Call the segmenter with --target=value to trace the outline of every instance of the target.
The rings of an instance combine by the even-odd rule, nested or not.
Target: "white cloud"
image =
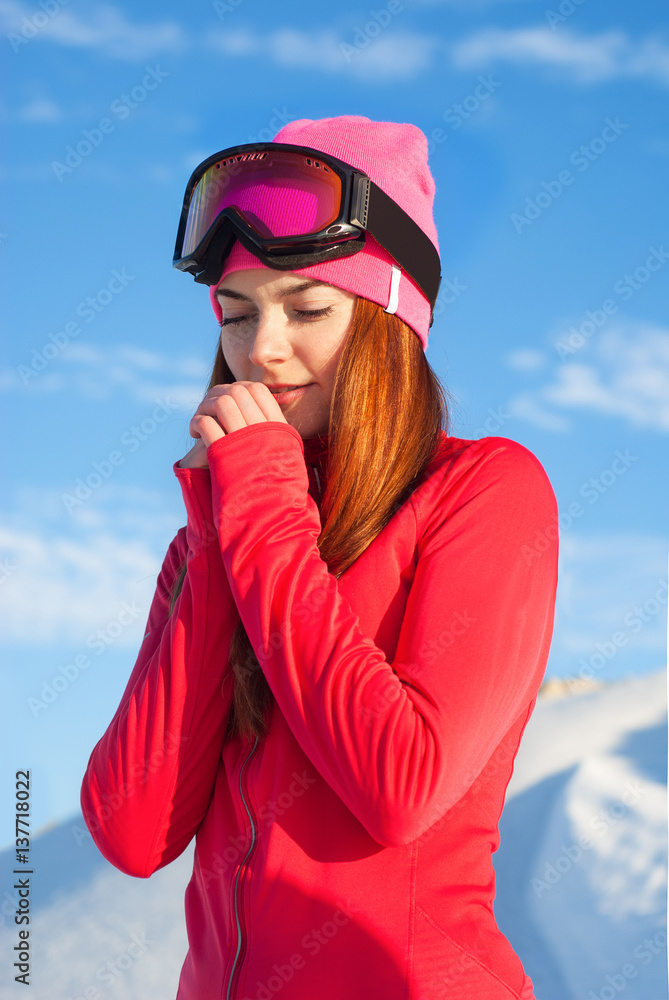
[[[0,164],[0,180],[6,182],[20,182],[25,184],[40,183],[42,182],[53,183],[54,174],[53,170],[48,162],[36,163]]]
[[[70,48],[88,49],[113,59],[140,61],[168,52],[183,52],[188,44],[183,28],[174,21],[137,25],[128,20],[124,11],[111,4],[98,4],[89,8],[90,13],[84,16],[72,9],[62,6],[53,14],[46,15],[43,10],[14,0],[3,0],[0,4],[0,30],[6,35],[18,36],[9,39],[15,51],[20,51],[25,44],[31,44],[36,40],[45,40]]]
[[[75,537],[63,530],[55,532],[42,525],[15,524],[0,529],[0,553],[9,570],[1,585],[0,632],[5,643],[44,644],[64,639],[81,643],[94,631],[117,619],[124,602],[135,610],[114,642],[135,645],[145,623],[162,557],[142,536],[129,537],[111,518],[82,506]],[[164,519],[163,503],[151,497],[146,500],[147,510],[157,520]]]
[[[609,643],[613,634],[622,632],[616,652],[610,645],[605,647],[612,662],[628,646],[657,655],[659,668],[665,651],[667,592],[667,539],[634,532],[599,535],[588,535],[576,531],[574,526],[585,525],[587,506],[579,494],[569,500],[579,501],[586,508],[583,517],[561,531],[559,578],[556,608],[555,652],[574,656],[574,670],[578,656],[587,659],[598,651],[597,644]],[[569,502],[561,505],[566,512]]]
[[[211,32],[208,38],[209,46],[229,56],[264,56],[277,66],[348,75],[371,82],[382,82],[413,79],[430,66],[433,53],[441,44],[436,36],[405,32],[385,34],[378,38],[366,34],[364,23],[358,28],[352,28],[349,35],[341,36],[330,30],[309,32],[292,28],[283,28],[265,35],[245,29]]]
[[[355,57],[360,63],[355,69],[355,75],[372,82],[382,82],[392,80],[410,80],[418,76],[431,65],[433,52],[439,47],[438,39],[429,36],[405,33],[381,38]]]
[[[132,345],[118,345],[104,350],[82,342],[72,342],[48,364],[56,367],[57,371],[47,368],[28,377],[23,369],[28,365],[22,366],[23,378],[16,369],[0,369],[0,391],[19,390],[39,394],[64,391],[76,392],[88,399],[109,399],[121,390],[141,402],[155,403],[159,400],[166,400],[174,407],[192,412],[201,400],[206,388],[209,367],[202,359],[192,356],[177,358],[140,349]]]
[[[420,0],[416,6],[433,7],[438,6],[451,7],[462,10],[482,10],[492,6],[510,3],[528,3],[532,0]]]
[[[114,641],[121,645],[138,646],[167,546],[186,519],[178,485],[166,492],[117,483],[112,475],[99,490],[94,489],[77,504],[65,503],[63,492],[25,487],[15,492],[12,510],[2,511],[0,531],[0,632],[1,642],[41,645],[62,640],[83,644],[91,633],[116,619],[124,602],[142,609],[125,626]]]
[[[567,432],[571,426],[570,422],[564,417],[546,410],[532,393],[526,392],[518,395],[507,404],[507,408],[514,417],[524,419],[543,430],[554,432]]]
[[[35,99],[26,105],[17,112],[17,118],[21,121],[31,123],[53,123],[61,121],[63,117],[62,109],[50,99]]]
[[[474,10],[480,11],[496,5],[498,6],[507,3],[528,3],[532,0],[421,0],[416,6],[433,7],[451,7],[456,9],[469,11]]]
[[[589,346],[593,356],[584,355],[583,360],[554,364],[549,382],[537,388],[522,391],[507,406],[513,413],[546,430],[567,430],[570,425],[558,411],[587,411],[604,416],[624,419],[632,425],[669,433],[669,330],[649,324],[619,321],[617,326],[598,333]]]
[[[178,173],[166,164],[154,164],[143,167],[143,174],[151,181],[161,184],[170,184],[174,183]]]
[[[659,39],[651,37],[636,41],[619,28],[585,37],[566,26],[558,32],[542,26],[518,29],[484,28],[450,45],[451,64],[458,70],[480,69],[499,61],[528,66],[537,65],[558,69],[577,82],[584,84],[619,78],[649,78],[669,85],[669,46]],[[209,46],[231,57],[263,56],[280,66],[349,75],[372,82],[413,79],[430,66],[435,52],[444,46],[436,35],[394,31],[393,23],[377,37],[366,31],[366,22],[362,21],[343,36],[329,30],[311,32],[292,28],[284,28],[265,34],[245,28],[227,31],[212,31],[206,39]]]
[[[546,366],[546,356],[542,352],[535,349],[517,349],[509,354],[505,360],[506,364],[512,369],[522,371],[532,371]]]
[[[560,69],[577,82],[584,84],[627,77],[649,78],[669,86],[669,47],[657,38],[650,37],[637,42],[633,40],[622,30],[609,30],[598,35],[584,36],[565,26],[558,32],[543,26],[517,29],[485,28],[455,43],[451,50],[453,65],[460,70],[482,68],[501,61],[519,65],[537,64]]]

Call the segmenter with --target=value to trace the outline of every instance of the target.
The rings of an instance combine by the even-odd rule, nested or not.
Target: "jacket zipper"
[[[319,500],[322,495],[322,491],[321,487],[320,478],[317,467],[315,465],[311,465],[312,469],[314,473],[318,490],[319,496]]]
[[[246,949],[246,937],[243,924],[243,912],[240,920],[240,911],[243,911],[242,899],[239,893],[243,873],[249,862],[257,841],[257,830],[255,820],[255,816],[244,795],[242,779],[246,767],[256,751],[259,741],[257,736],[254,745],[241,767],[239,778],[239,786],[241,798],[251,824],[252,837],[250,846],[236,874],[233,891],[235,918],[238,936],[237,950],[230,975],[225,1000],[234,1000],[233,987],[236,987],[239,978]],[[317,467],[312,465],[311,467],[314,473],[319,494],[319,498],[322,493],[320,478]]]
[[[238,935],[237,951],[230,975],[226,996],[226,1000],[234,1000],[233,986],[237,985],[246,948],[246,937],[243,924],[243,912],[240,920],[241,900],[238,891],[242,881],[242,876],[255,847],[257,839],[257,830],[255,820],[255,816],[250,808],[244,795],[242,779],[246,767],[256,751],[259,741],[257,736],[254,745],[241,767],[239,778],[239,786],[242,802],[246,810],[251,826],[252,836],[249,848],[237,872],[233,889],[235,917]]]

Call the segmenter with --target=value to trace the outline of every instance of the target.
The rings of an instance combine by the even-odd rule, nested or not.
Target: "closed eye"
[[[324,316],[330,314],[334,307],[331,305],[315,310],[295,310],[296,313],[301,316],[306,316],[315,317]]]
[[[299,317],[312,319],[323,317],[329,315],[335,307],[332,305],[315,310],[301,310],[295,309],[294,311]],[[219,326],[222,327],[232,324],[238,324],[248,320],[252,317],[246,316],[226,318],[219,322]]]

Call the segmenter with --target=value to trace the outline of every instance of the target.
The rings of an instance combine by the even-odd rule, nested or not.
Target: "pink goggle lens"
[[[310,155],[282,150],[239,153],[210,166],[198,181],[191,197],[182,250],[182,258],[193,253],[222,209],[234,205],[243,215],[266,238],[314,234],[325,228],[337,219],[340,211],[342,195],[341,179],[327,164]]]

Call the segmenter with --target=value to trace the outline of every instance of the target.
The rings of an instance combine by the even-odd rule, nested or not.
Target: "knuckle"
[[[230,398],[229,394],[218,396],[213,403],[214,408],[216,412],[220,412],[231,406],[236,407],[234,400]]]

